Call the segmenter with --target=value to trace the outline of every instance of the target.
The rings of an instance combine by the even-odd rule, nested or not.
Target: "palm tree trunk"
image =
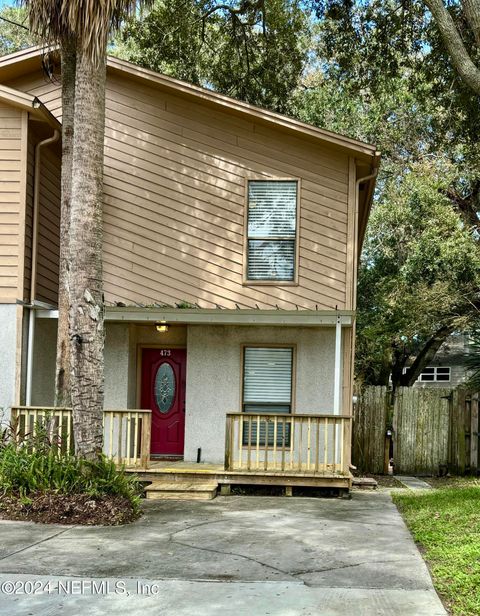
[[[103,430],[104,368],[103,352],[104,346],[104,315],[102,273],[102,240],[103,164],[105,110],[105,86],[106,76],[105,53],[97,67],[83,50],[77,49],[75,97],[75,107],[70,228],[70,322],[71,386],[74,434],[78,456],[93,459],[102,452]]]
[[[70,267],[69,260],[70,230],[70,210],[73,146],[76,52],[75,43],[71,40],[62,46],[61,62],[62,72],[62,151],[60,251],[58,303],[58,323],[55,386],[55,406],[64,407],[69,407],[71,403],[70,374],[70,350],[68,316],[69,312],[69,283]]]

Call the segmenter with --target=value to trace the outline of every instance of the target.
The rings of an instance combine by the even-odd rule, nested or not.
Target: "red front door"
[[[185,402],[186,354],[186,349],[142,349],[142,358],[141,408],[152,409],[151,454],[184,455]]]

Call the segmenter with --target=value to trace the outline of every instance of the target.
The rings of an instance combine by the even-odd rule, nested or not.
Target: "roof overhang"
[[[220,309],[154,308],[132,307],[106,307],[104,319],[108,322],[118,322],[144,324],[157,323],[200,325],[239,325],[262,326],[296,326],[306,327],[335,326],[338,322],[343,326],[352,326],[355,314],[353,311],[273,310],[240,309],[236,310]],[[37,318],[58,319],[58,310],[48,310],[41,308],[36,310]]]
[[[380,164],[381,156],[380,152],[376,152],[368,172],[368,179],[359,187],[358,202],[358,259],[360,259],[361,251],[365,237],[366,229],[372,205],[378,172]]]
[[[130,78],[161,87],[165,90],[201,101],[205,104],[216,107],[237,115],[242,115],[259,122],[275,126],[276,129],[294,133],[307,139],[312,139],[316,141],[323,141],[325,145],[341,149],[346,152],[361,159],[366,162],[376,155],[377,151],[375,146],[349,137],[307,124],[281,114],[270,111],[218,93],[150,70],[112,56],[108,56],[107,67],[110,72],[127,74]],[[41,70],[45,49],[41,46],[36,46],[0,57],[0,82],[4,82],[36,70]],[[56,52],[55,48],[48,51]]]
[[[26,111],[34,118],[48,123],[56,130],[61,131],[61,124],[51,113],[38,98],[30,94],[5,86],[0,84],[0,101],[13,106],[19,109]]]

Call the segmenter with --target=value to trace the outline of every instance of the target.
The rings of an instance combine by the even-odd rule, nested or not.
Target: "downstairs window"
[[[243,389],[243,412],[248,413],[270,414],[291,413],[292,403],[293,357],[293,347],[245,347],[244,352]],[[274,422],[260,421],[258,440],[260,445],[264,446],[268,431],[268,446],[274,446]],[[254,420],[250,423],[244,423],[243,434],[243,444],[248,445],[249,440],[251,445],[257,445],[258,420]],[[290,422],[277,421],[277,446],[289,446],[290,434]]]

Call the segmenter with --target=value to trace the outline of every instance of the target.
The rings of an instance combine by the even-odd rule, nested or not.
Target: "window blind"
[[[244,359],[244,370],[243,411],[249,413],[289,413],[291,409],[293,348],[262,348],[252,347],[245,348]],[[243,445],[256,444],[257,440],[257,430],[259,445],[265,445],[265,439],[268,438],[267,446],[274,446],[274,425],[261,420],[259,424],[254,419],[252,422],[243,424]],[[289,446],[291,426],[289,423],[277,423],[277,446]]]
[[[297,210],[297,181],[250,181],[248,191],[248,248],[247,279],[252,280],[293,280],[295,271],[296,227]]]
[[[279,240],[274,241],[252,240],[248,240],[248,280],[293,280],[294,276],[295,246],[295,242]]]
[[[267,238],[274,237],[295,238],[296,226],[297,181],[249,181],[249,201],[248,232],[249,238]]]
[[[244,405],[252,408],[252,412],[270,410],[278,412],[289,412],[291,403],[292,381],[292,358],[293,350],[289,348],[265,348],[252,347],[245,348],[244,361],[244,384],[243,399]]]

